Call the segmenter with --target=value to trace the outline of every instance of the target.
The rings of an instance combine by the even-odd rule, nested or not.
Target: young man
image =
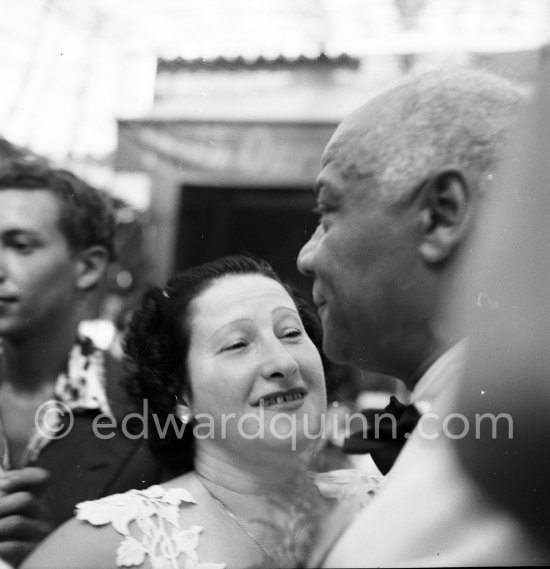
[[[453,286],[461,274],[463,258],[478,220],[480,207],[491,192],[499,191],[494,178],[496,163],[522,100],[519,90],[501,78],[470,70],[433,71],[408,78],[359,109],[340,124],[324,153],[316,188],[320,221],[316,232],[300,253],[297,265],[302,272],[313,277],[313,296],[323,323],[325,353],[332,360],[401,378],[412,392],[411,400],[424,415],[399,456],[378,496],[341,537],[325,559],[326,567],[342,567],[450,565],[529,563],[536,559],[537,551],[517,523],[491,506],[461,472],[433,413],[462,374],[465,345],[461,328],[444,325]],[[481,298],[469,298],[473,306]]]
[[[95,348],[91,341],[78,335],[78,326],[85,312],[87,298],[103,277],[114,252],[114,216],[107,198],[67,171],[53,169],[38,163],[12,162],[0,169],[0,551],[0,557],[15,565],[51,530],[72,515],[75,503],[132,488],[144,487],[159,481],[160,467],[148,452],[145,440],[133,440],[114,427],[132,409],[118,385],[119,368],[108,356]],[[101,421],[93,422],[100,413]]]

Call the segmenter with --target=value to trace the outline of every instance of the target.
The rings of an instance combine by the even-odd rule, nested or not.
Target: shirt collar
[[[418,409],[422,413],[429,411],[433,403],[445,389],[461,375],[464,364],[467,346],[467,339],[464,338],[436,359],[419,380],[414,389],[411,396],[411,401]]]
[[[112,417],[113,415],[107,399],[106,388],[105,359],[104,353],[94,345],[90,338],[79,336],[72,348],[69,357],[66,371],[59,375],[54,388],[55,398],[65,404],[73,411],[81,412],[91,410],[97,410]]]
[[[103,352],[95,346],[91,339],[79,333],[69,354],[66,370],[59,375],[54,386],[55,399],[61,401],[74,411],[80,411],[97,410],[113,417],[112,411],[108,402],[106,389],[105,357]],[[2,342],[0,338],[0,358],[2,355]]]
[[[63,413],[55,405],[55,401],[62,402],[71,412],[98,411],[113,417],[107,398],[104,353],[96,347],[90,339],[79,335],[76,340],[69,355],[66,371],[59,375],[54,388],[55,400],[49,400],[54,405],[49,409],[54,412],[54,416],[49,415],[47,429],[40,428],[35,416],[36,427],[28,443],[24,453],[23,464],[31,464],[35,462],[43,449],[55,438],[55,432],[61,430],[63,424],[62,419]],[[0,417],[0,471],[12,468],[7,441]],[[2,352],[0,343],[0,357]],[[45,435],[46,431],[50,436]]]

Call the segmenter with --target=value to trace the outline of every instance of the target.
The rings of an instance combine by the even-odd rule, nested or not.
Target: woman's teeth
[[[289,394],[274,396],[273,397],[261,398],[259,401],[259,405],[264,407],[282,403],[296,400],[303,399],[304,393],[289,393]]]

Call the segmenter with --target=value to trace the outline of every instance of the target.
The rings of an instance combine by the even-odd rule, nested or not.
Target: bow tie
[[[384,474],[389,471],[403,447],[410,434],[414,429],[421,415],[414,405],[405,405],[398,401],[395,396],[391,396],[389,405],[382,411],[362,410],[361,414],[368,420],[366,428],[353,432],[344,442],[343,451],[352,454],[359,454],[370,453],[379,470]]]

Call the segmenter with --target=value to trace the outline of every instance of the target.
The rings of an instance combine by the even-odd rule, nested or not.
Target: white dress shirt
[[[544,559],[543,554],[527,535],[522,527],[513,517],[490,502],[464,472],[445,433],[445,411],[453,397],[453,387],[460,378],[465,358],[466,343],[462,341],[437,359],[418,382],[411,399],[424,414],[387,477],[383,487],[365,511],[358,516],[340,537],[325,558],[324,567],[434,566],[532,564],[540,563]]]

